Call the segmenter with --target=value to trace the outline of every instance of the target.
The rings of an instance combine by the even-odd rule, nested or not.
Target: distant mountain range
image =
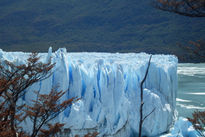
[[[200,39],[205,40],[205,18],[193,18],[185,17],[161,11],[152,7],[151,0],[70,0],[0,0],[0,48],[7,51],[23,51],[30,52],[32,51],[43,52],[47,51],[50,46],[55,50],[61,47],[66,47],[69,52],[85,51],[110,52],[140,52],[173,54],[184,57],[184,61],[197,61],[197,59],[192,59],[188,57],[191,55],[177,45],[179,43],[184,44],[191,40],[195,41]]]

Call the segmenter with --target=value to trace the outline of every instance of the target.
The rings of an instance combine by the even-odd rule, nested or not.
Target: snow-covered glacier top
[[[69,53],[64,49],[60,49],[53,53],[51,48],[50,48],[48,53],[40,53],[41,59],[44,62],[51,58],[52,62],[56,63],[51,77],[32,86],[28,89],[24,100],[26,103],[30,103],[30,99],[35,97],[32,91],[35,90],[39,90],[43,93],[50,91],[52,87],[59,86],[59,90],[63,90],[67,93],[63,96],[62,101],[68,98],[79,96],[81,99],[63,112],[56,120],[65,123],[65,128],[71,128],[70,136],[80,132],[85,133],[85,132],[96,131],[100,133],[100,136],[130,136],[138,134],[139,120],[140,92],[140,83],[144,77],[150,55],[145,53],[89,53],[85,52],[77,53]],[[144,84],[144,116],[150,113],[155,107],[155,110],[145,121],[143,125],[143,134],[149,136],[155,136],[167,131],[173,123],[175,116],[176,97],[177,87],[177,65],[178,61],[176,57],[172,55],[153,55],[152,58],[148,76]],[[5,59],[17,63],[24,63],[30,53],[16,52],[5,52],[0,49],[0,59]]]

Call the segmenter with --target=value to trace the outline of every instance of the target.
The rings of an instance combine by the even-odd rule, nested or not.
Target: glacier
[[[39,53],[42,62],[46,62],[51,59],[51,63],[56,63],[52,74],[49,78],[39,82],[26,89],[26,93],[21,101],[27,104],[31,103],[31,99],[35,99],[35,95],[32,91],[40,91],[40,93],[47,93],[54,87],[58,87],[58,90],[66,91],[66,93],[61,99],[61,101],[73,97],[78,97],[81,99],[74,103],[54,120],[65,124],[65,132],[64,136],[74,136],[75,134],[82,135],[88,132],[98,131],[99,136],[112,136],[116,137],[131,136],[137,136],[139,125],[140,90],[140,83],[144,77],[150,55],[145,53],[89,53],[85,52],[77,53],[70,53],[65,50],[67,49],[60,49],[53,53],[51,47],[47,53]],[[152,58],[148,75],[143,87],[144,95],[144,100],[143,115],[145,116],[155,109],[155,110],[144,122],[142,131],[143,135],[150,136],[157,136],[168,131],[176,119],[176,94],[178,85],[177,84],[177,69],[178,59],[172,55],[153,55]],[[0,60],[7,60],[19,64],[25,63],[30,53],[18,52],[5,52],[0,49]],[[24,124],[24,127],[29,129],[29,122]]]

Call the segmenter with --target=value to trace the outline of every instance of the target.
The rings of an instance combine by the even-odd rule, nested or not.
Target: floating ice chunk
[[[176,98],[176,101],[179,102],[193,102],[190,100],[186,100],[178,98]]]
[[[192,105],[186,105],[178,103],[177,102],[177,106],[179,106],[183,108],[190,109],[204,110],[205,108],[205,107],[196,106]]]

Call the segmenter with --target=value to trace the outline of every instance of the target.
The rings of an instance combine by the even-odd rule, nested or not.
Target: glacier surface
[[[50,47],[48,53],[40,53],[41,61],[46,62],[51,58],[51,61],[56,64],[53,70],[52,76],[45,80],[39,82],[26,89],[26,95],[21,99],[28,104],[31,103],[31,99],[35,99],[35,94],[32,92],[38,90],[42,93],[48,93],[52,87],[58,87],[58,90],[66,91],[66,93],[61,99],[61,101],[73,97],[80,97],[81,99],[68,108],[56,118],[56,120],[65,124],[65,128],[70,128],[71,130],[67,136],[71,136],[77,133],[80,135],[87,132],[98,131],[101,136],[114,136],[118,137],[125,136],[133,136],[137,135],[139,126],[140,87],[140,83],[144,77],[150,55],[145,53],[89,53],[85,52],[81,53],[69,53],[64,49],[60,49],[54,53]],[[177,65],[178,61],[176,57],[171,55],[153,55],[152,58],[148,75],[143,87],[144,93],[144,100],[143,115],[145,116],[155,109],[155,111],[144,121],[142,134],[148,136],[156,136],[169,130],[173,123],[176,117],[176,113],[175,109],[176,105],[177,79]],[[25,63],[30,53],[16,52],[5,52],[0,49],[0,59],[3,60],[5,59],[13,62],[19,64]],[[32,126],[24,126],[28,128]]]

